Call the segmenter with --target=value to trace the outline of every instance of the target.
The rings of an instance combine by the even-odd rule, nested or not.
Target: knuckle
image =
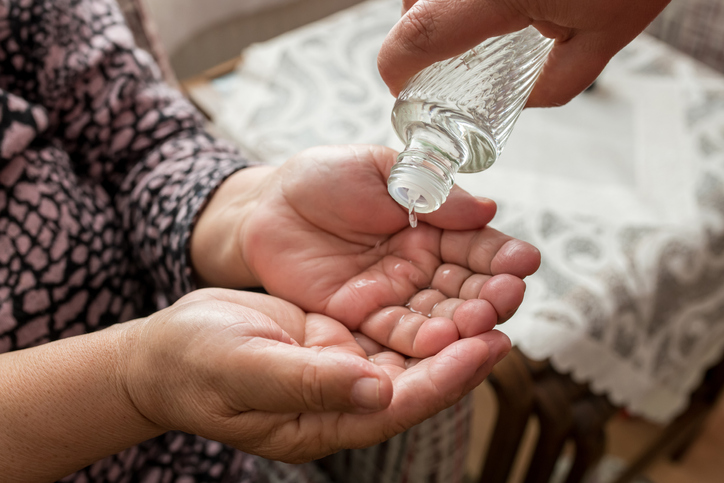
[[[429,53],[435,44],[434,39],[436,31],[435,17],[429,6],[424,2],[418,2],[413,5],[407,13],[400,21],[402,30],[406,34],[402,39],[402,46],[413,54],[425,53]]]
[[[321,419],[317,419],[317,430],[304,434],[296,441],[292,444],[286,444],[283,454],[279,454],[277,459],[290,464],[300,464],[315,460],[344,449],[330,433],[329,426],[335,427],[334,421],[327,421],[328,424],[321,426]]]
[[[304,406],[307,410],[316,410],[320,408],[324,408],[324,396],[322,386],[322,380],[319,369],[315,360],[307,363],[302,373],[301,388],[301,395]],[[317,353],[317,358],[320,356]]]

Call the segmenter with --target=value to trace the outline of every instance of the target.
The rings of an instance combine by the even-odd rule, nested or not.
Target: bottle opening
[[[425,213],[433,211],[435,210],[430,208],[430,203],[424,194],[422,194],[417,190],[420,188],[410,185],[407,186],[397,185],[393,187],[388,186],[388,189],[393,199],[408,210],[413,210],[418,213]]]
[[[388,190],[393,199],[407,210],[413,210],[417,213],[429,213],[435,211],[445,202],[450,190],[450,185],[437,173],[416,162],[405,159],[405,153],[402,153],[398,159],[398,163],[393,166],[388,181]]]

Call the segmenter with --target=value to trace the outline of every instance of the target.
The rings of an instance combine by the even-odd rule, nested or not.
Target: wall
[[[323,17],[359,2],[361,0],[144,0],[158,28],[160,37],[171,58],[172,64],[179,78],[189,77],[238,55],[242,49],[252,43],[269,39],[286,31]]]

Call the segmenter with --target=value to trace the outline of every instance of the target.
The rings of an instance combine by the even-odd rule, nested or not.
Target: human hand
[[[484,333],[511,316],[522,301],[525,285],[521,278],[534,272],[540,263],[540,253],[529,244],[514,239],[486,226],[495,214],[493,201],[477,199],[455,186],[445,204],[436,212],[419,216],[418,228],[409,228],[407,213],[387,193],[386,180],[397,153],[387,148],[368,146],[319,147],[303,152],[279,168],[256,168],[239,172],[221,185],[198,221],[192,238],[191,255],[196,272],[210,285],[233,287],[261,285],[271,294],[290,301],[308,312],[322,313],[396,351],[414,357],[426,357],[436,353],[458,339]]]
[[[450,406],[483,381],[497,361],[511,348],[508,339],[497,330],[456,342],[429,359],[410,361],[359,336],[368,354],[344,325],[324,315],[307,314],[292,304],[267,295],[221,289],[208,289],[190,293],[168,308],[149,317],[129,324],[123,345],[127,356],[121,365],[125,390],[140,414],[163,430],[181,430],[231,445],[241,450],[268,458],[295,463],[312,460],[346,448],[366,447],[384,441]]]
[[[403,0],[403,16],[386,37],[379,54],[378,65],[381,74],[393,95],[397,96],[405,84],[415,73],[436,62],[463,53],[488,38],[520,30],[531,25],[556,42],[528,101],[528,106],[539,107],[563,105],[591,85],[611,58],[642,31],[670,1],[666,0],[631,1],[627,0],[521,0],[517,1],[497,0]]]

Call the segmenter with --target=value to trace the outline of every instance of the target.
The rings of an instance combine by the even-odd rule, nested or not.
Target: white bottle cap
[[[422,160],[418,159],[419,153],[402,152],[398,158],[397,162],[392,169],[388,181],[388,191],[392,198],[405,208],[408,209],[412,206],[417,213],[429,213],[439,209],[448,196],[452,183],[446,182],[445,177],[422,163]]]

